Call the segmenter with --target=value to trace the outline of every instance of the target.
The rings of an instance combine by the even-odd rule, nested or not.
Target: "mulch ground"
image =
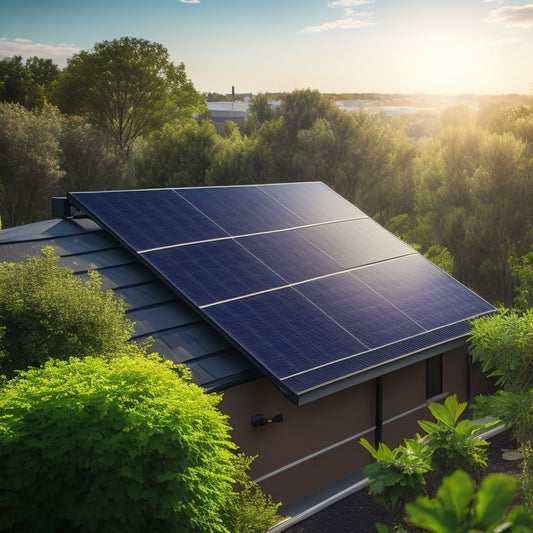
[[[388,513],[381,505],[376,504],[365,488],[330,506],[322,511],[297,524],[286,530],[286,533],[376,533],[374,523],[379,522],[392,526],[392,522]],[[507,461],[502,458],[503,450],[516,450],[517,444],[509,436],[506,431],[489,439],[490,445],[488,449],[488,468],[487,473],[500,472],[516,477],[521,471],[521,460]],[[411,531],[415,533],[420,530],[414,527]]]

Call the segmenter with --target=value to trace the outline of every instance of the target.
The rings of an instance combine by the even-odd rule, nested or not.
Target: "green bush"
[[[29,258],[21,263],[0,263],[0,373],[12,378],[16,370],[23,370],[31,366],[39,366],[50,358],[63,359],[114,352],[129,340],[133,332],[133,324],[124,317],[125,304],[114,297],[112,291],[103,291],[100,279],[94,272],[85,282],[66,267],[58,267],[58,258],[51,247],[42,249],[42,255]]]
[[[235,470],[233,446],[228,433],[229,426],[225,417],[216,408],[221,396],[206,393],[189,380],[190,371],[129,346],[130,354],[107,359],[93,357],[48,362],[41,368],[22,372],[3,387],[0,403],[0,531],[96,531],[100,532],[135,531],[227,532],[220,516],[233,486]]]
[[[247,473],[255,457],[249,457],[241,453],[236,456],[236,471],[235,475],[236,483],[233,490],[229,495],[222,511],[222,520],[227,529],[232,533],[263,533],[283,518],[276,513],[281,504],[273,502],[271,496],[264,493],[258,484],[253,481]]]
[[[472,322],[473,327],[468,338],[473,361],[480,363],[482,370],[490,376],[497,377],[496,384],[513,393],[529,391],[533,386],[533,308],[521,313],[515,313],[503,308],[500,314],[493,315],[476,319]]]
[[[429,457],[426,446],[418,439],[405,439],[404,445],[391,450],[387,445],[381,442],[376,449],[366,439],[361,438],[360,443],[374,458],[375,462],[368,465],[364,470],[369,479],[369,492],[376,502],[384,506],[394,520],[398,521],[403,515],[406,503],[414,500],[417,495],[425,493],[426,485],[425,475],[430,471]]]
[[[411,503],[406,506],[411,521],[417,526],[434,533],[503,533],[530,533],[533,529],[533,517],[522,508],[518,506],[511,510],[510,514],[506,516],[507,509],[516,491],[516,482],[511,478],[502,474],[490,474],[485,477],[476,492],[474,483],[465,472],[458,470],[449,477],[445,478],[434,499],[419,496],[415,503]]]
[[[455,394],[446,398],[444,404],[431,403],[428,407],[437,422],[423,421],[418,421],[419,426],[428,434],[423,438],[428,447],[431,458],[431,466],[432,470],[444,476],[450,475],[458,469],[462,469],[479,482],[487,467],[487,452],[488,442],[478,437],[480,431],[491,426],[494,422],[483,424],[466,419],[458,421],[467,406],[466,402],[462,403],[458,402]]]

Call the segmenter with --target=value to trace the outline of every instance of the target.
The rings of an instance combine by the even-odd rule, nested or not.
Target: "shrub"
[[[222,510],[233,484],[235,471],[233,445],[229,437],[227,419],[216,408],[221,396],[207,393],[191,382],[189,370],[145,353],[131,345],[127,354],[108,359],[90,357],[65,361],[51,360],[39,369],[28,369],[5,384],[0,397],[0,530],[19,531],[138,531],[227,532],[221,520]]]
[[[406,508],[412,522],[423,529],[436,533],[452,533],[481,532],[494,533],[498,532],[517,533],[527,533],[533,531],[533,517],[522,508],[517,505],[506,518],[506,511],[516,491],[516,482],[511,478],[502,474],[490,474],[485,477],[476,492],[474,483],[465,472],[458,470],[449,477],[445,478],[434,499],[423,497],[417,498],[416,502],[408,504]]]
[[[458,421],[467,406],[467,402],[459,403],[455,395],[446,398],[444,404],[431,403],[428,407],[437,422],[418,421],[419,426],[428,434],[423,438],[428,447],[431,458],[431,469],[445,476],[451,474],[458,469],[464,470],[475,479],[479,481],[487,467],[487,452],[488,442],[478,437],[481,430],[491,426],[494,422],[483,424],[474,422],[467,419]]]
[[[385,444],[380,442],[376,450],[366,439],[362,438],[359,443],[372,454],[375,461],[363,469],[369,480],[369,492],[377,503],[383,505],[395,520],[399,520],[403,515],[406,502],[414,500],[417,495],[425,492],[425,476],[430,468],[426,446],[418,439],[405,439],[405,444],[392,450]]]
[[[469,335],[470,351],[474,362],[480,362],[483,372],[497,378],[496,384],[511,392],[528,392],[533,386],[533,308],[519,314],[505,309],[499,314],[478,318],[472,322],[473,327]]]
[[[59,259],[51,247],[43,248],[41,256],[32,257],[20,263],[0,263],[0,373],[12,378],[16,370],[23,370],[30,366],[39,366],[51,357],[62,359],[115,352],[129,340],[133,332],[133,324],[124,317],[125,304],[114,297],[112,291],[103,291],[100,278],[93,272],[85,282],[66,267],[58,266]]]
[[[248,474],[249,467],[255,458],[241,454],[236,455],[236,470],[235,475],[236,483],[234,489],[229,495],[222,511],[222,519],[225,526],[230,532],[255,533],[263,533],[283,518],[276,513],[281,504],[273,502],[271,496],[264,493],[258,484],[253,481]]]

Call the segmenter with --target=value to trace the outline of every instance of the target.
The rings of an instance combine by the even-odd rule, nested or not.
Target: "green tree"
[[[43,248],[42,255],[29,258],[21,263],[0,263],[0,373],[12,377],[16,371],[40,365],[50,358],[66,359],[72,356],[98,355],[104,353],[111,353],[127,343],[133,332],[133,324],[124,317],[125,303],[114,298],[112,291],[102,291],[101,282],[97,275],[92,274],[86,282],[78,277],[68,268],[58,266],[59,259],[50,248]]]
[[[136,185],[144,188],[159,187],[192,186],[201,186],[206,184],[206,174],[217,150],[219,137],[213,124],[207,121],[198,122],[193,119],[188,119],[165,124],[161,130],[152,133],[140,155],[135,161]]]
[[[250,101],[248,112],[244,122],[244,128],[243,128],[247,135],[250,135],[256,132],[263,123],[273,120],[279,115],[279,110],[276,110],[271,106],[267,95],[259,93]]]
[[[186,75],[184,64],[174,65],[169,59],[168,51],[160,44],[137,38],[124,37],[117,40],[96,43],[91,51],[82,51],[71,58],[59,78],[55,95],[55,101],[62,111],[68,114],[84,115],[111,137],[116,151],[129,154],[136,139],[162,127],[167,122],[184,113],[189,115],[205,108],[205,99],[199,95]]]
[[[60,166],[64,174],[58,183],[58,192],[90,190],[122,189],[133,186],[132,180],[129,176],[129,161],[120,154],[116,154],[109,146],[109,138],[95,127],[79,117],[63,116],[61,132],[59,137],[60,151]]]
[[[517,308],[525,311],[526,310],[533,307],[533,251],[532,251],[517,259],[512,257],[509,260],[511,272],[514,275],[518,282],[515,288],[516,295],[514,299],[514,304]]]
[[[55,65],[51,59],[47,59],[39,58],[35,56],[27,59],[24,65],[21,56],[14,56],[11,58],[5,58],[0,61],[0,101],[12,103],[17,103],[24,106],[29,109],[40,108],[46,103],[53,86],[59,75],[59,68]]]
[[[221,519],[222,510],[231,490],[235,468],[227,419],[216,408],[221,396],[207,393],[191,382],[186,368],[139,352],[122,356],[118,353],[103,352],[107,357],[72,358],[68,361],[51,360],[39,369],[29,369],[6,384],[0,398],[0,462],[2,466],[2,490],[0,494],[0,531],[135,531],[228,532]]]
[[[50,197],[56,189],[58,181],[63,174],[60,168],[60,148],[58,139],[61,129],[61,117],[55,108],[47,107],[34,113],[17,104],[0,103],[0,215],[3,227],[6,228],[48,218],[50,211]]]
[[[524,142],[509,134],[493,134],[476,127],[447,127],[435,138],[423,143],[415,166],[416,206],[417,227],[409,235],[409,240],[420,244],[423,252],[437,244],[447,248],[453,257],[453,275],[488,299],[510,303],[513,296],[513,281],[508,262],[509,257],[519,257],[530,250],[533,237],[531,230],[533,223],[530,206],[533,201],[533,175]]]

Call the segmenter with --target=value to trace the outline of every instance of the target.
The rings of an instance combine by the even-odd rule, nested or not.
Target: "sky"
[[[326,93],[479,94],[533,94],[533,3],[514,0],[104,0],[0,0],[0,57],[14,56],[51,58],[63,69],[67,59],[81,50],[90,50],[95,43],[127,36],[140,38],[162,44],[168,51],[172,62],[185,64],[187,74],[199,91],[229,93],[234,86],[237,93],[281,92],[310,88]]]

